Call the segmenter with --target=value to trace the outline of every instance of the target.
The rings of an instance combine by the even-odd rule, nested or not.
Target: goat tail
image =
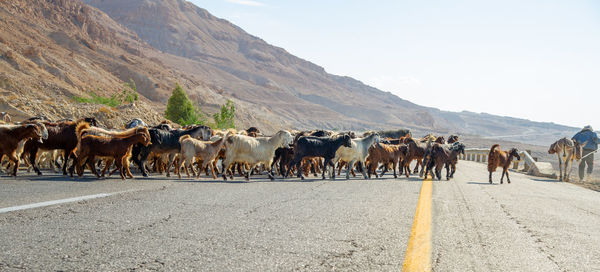
[[[179,142],[181,143],[182,141],[186,139],[190,138],[192,137],[188,134],[184,135],[179,138]]]
[[[81,122],[76,125],[76,135],[79,143],[80,139],[81,141],[82,134],[84,131],[85,130],[90,128],[90,124],[87,122]]]
[[[496,150],[500,148],[500,145],[498,144],[494,144],[491,148],[489,153],[489,157],[492,157],[493,155],[496,151]]]

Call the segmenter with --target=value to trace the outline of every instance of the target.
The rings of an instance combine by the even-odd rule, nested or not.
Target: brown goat
[[[0,139],[3,139],[0,142],[0,158],[7,154],[8,159],[14,163],[14,168],[11,175],[15,176],[19,166],[20,161],[16,153],[19,143],[23,140],[29,139],[37,141],[41,143],[42,142],[43,134],[42,130],[39,125],[33,124],[28,124],[24,125],[4,125],[0,126]]]
[[[112,157],[115,161],[117,167],[120,171],[121,179],[125,179],[123,163],[127,163],[127,155],[129,154],[131,146],[135,144],[140,144],[147,146],[151,144],[150,136],[147,128],[138,128],[138,132],[126,138],[108,137],[90,135],[82,137],[77,148],[77,172],[79,176],[83,176],[83,169],[82,165],[87,159],[88,165],[94,174],[99,178],[101,177],[97,172],[94,166],[96,157]]]
[[[42,175],[36,163],[37,153],[39,149],[46,150],[50,150],[59,149],[64,151],[65,159],[62,166],[64,175],[67,175],[66,167],[69,158],[75,159],[72,154],[78,143],[78,139],[76,133],[76,125],[83,123],[87,123],[93,126],[97,125],[97,121],[93,118],[86,118],[75,121],[77,122],[68,121],[57,123],[44,122],[43,124],[47,127],[48,137],[42,144],[36,141],[27,141],[25,144],[24,151],[21,156],[23,158],[28,155],[31,164],[38,175]]]
[[[394,178],[398,178],[397,177],[396,169],[399,163],[403,162],[408,153],[408,148],[405,144],[397,145],[391,145],[379,143],[372,145],[369,149],[369,157],[368,155],[369,163],[369,169],[368,173],[370,178],[371,173],[375,173],[375,177],[378,177],[376,170],[380,162],[386,167],[384,169],[379,177],[383,176],[388,170],[388,164],[392,164]],[[407,171],[405,176],[409,177],[409,173]]]
[[[413,173],[419,173],[419,165],[423,169],[423,159],[425,155],[427,147],[426,143],[418,142],[411,138],[406,138],[405,140],[408,147],[408,154],[404,162],[404,171],[407,171],[410,175],[410,165],[413,160],[416,160],[416,165]]]
[[[456,170],[456,165],[458,161],[458,154],[464,154],[465,145],[456,141],[453,145],[444,145],[437,143],[433,144],[430,152],[427,153],[431,156],[427,159],[428,163],[426,167],[425,177],[429,171],[432,171],[432,175],[433,177],[437,176],[438,180],[441,180],[441,170],[445,165],[446,171],[446,176],[447,180],[451,179]]]
[[[501,150],[499,144],[494,144],[491,148],[489,154],[488,163],[489,179],[489,183],[492,184],[492,174],[496,169],[498,167],[502,167],[503,169],[501,178],[500,182],[502,185],[504,175],[506,175],[508,184],[510,181],[510,177],[509,179],[508,169],[514,156],[519,160],[520,160],[519,152],[516,148],[512,148],[511,150],[507,152]]]
[[[106,137],[117,138],[124,138],[129,137],[143,130],[142,127],[134,127],[129,129],[118,131],[107,130],[102,128],[95,127],[91,127],[85,123],[81,123],[76,126],[76,133],[78,137],[78,143],[82,136],[93,135]],[[105,160],[105,164],[100,177],[104,177],[106,172],[108,171],[110,167],[115,161],[113,157],[106,157]],[[123,164],[124,169],[126,174],[129,178],[134,178],[130,170],[129,163],[127,160]],[[131,157],[131,146],[127,152],[126,157]],[[108,174],[110,176],[120,168],[117,168]],[[73,175],[72,171],[70,171],[70,175]]]

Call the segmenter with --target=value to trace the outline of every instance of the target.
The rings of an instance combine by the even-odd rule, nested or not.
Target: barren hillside
[[[168,97],[175,83],[179,82],[187,91],[190,97],[207,113],[212,113],[229,98],[237,105],[237,122],[240,127],[255,125],[267,132],[282,128],[374,129],[406,127],[418,132],[459,133],[514,140],[546,143],[559,136],[571,135],[575,129],[550,123],[538,123],[520,119],[465,112],[447,112],[417,105],[391,94],[366,85],[352,78],[328,74],[322,67],[292,55],[281,48],[269,44],[225,20],[214,17],[207,11],[183,0],[85,0],[17,0],[13,1],[0,1],[0,110],[19,116],[45,115],[53,119],[93,115],[100,118],[107,124],[116,126],[133,117],[142,117],[151,123],[160,120]],[[77,103],[71,97],[89,95],[91,91],[107,96],[119,93],[130,79],[134,80],[142,97],[135,105],[126,105],[114,108]]]

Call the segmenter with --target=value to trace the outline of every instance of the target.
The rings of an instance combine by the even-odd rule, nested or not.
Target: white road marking
[[[0,214],[10,212],[35,208],[43,207],[60,204],[75,202],[92,199],[106,197],[114,195],[129,192],[133,190],[129,190],[127,191],[116,192],[110,193],[105,193],[90,195],[76,197],[56,200],[41,202],[23,205],[3,208],[0,208]]]

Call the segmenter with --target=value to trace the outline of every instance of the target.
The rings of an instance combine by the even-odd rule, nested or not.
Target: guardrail
[[[465,154],[458,157],[460,158],[458,159],[478,162],[487,163],[489,154],[489,149],[477,148],[467,148],[469,149],[465,149]],[[521,156],[521,160],[517,160],[516,158],[513,158],[513,162],[512,160],[513,165],[512,169],[517,170],[519,169],[519,165],[524,161],[524,157],[525,157],[523,153],[527,153],[529,155],[526,151],[521,151],[519,155]],[[528,168],[528,164],[525,164],[524,168]]]
[[[556,175],[550,163],[537,162],[537,158],[533,158],[530,154],[530,151],[520,151],[519,155],[522,156],[520,160],[513,158],[513,164],[512,169],[516,171],[520,171],[525,172],[529,175],[539,176],[544,177],[555,177]],[[489,149],[479,148],[469,148],[465,150],[465,155],[459,155],[459,159],[484,163],[487,163],[489,154]],[[522,165],[522,169],[518,168]]]

